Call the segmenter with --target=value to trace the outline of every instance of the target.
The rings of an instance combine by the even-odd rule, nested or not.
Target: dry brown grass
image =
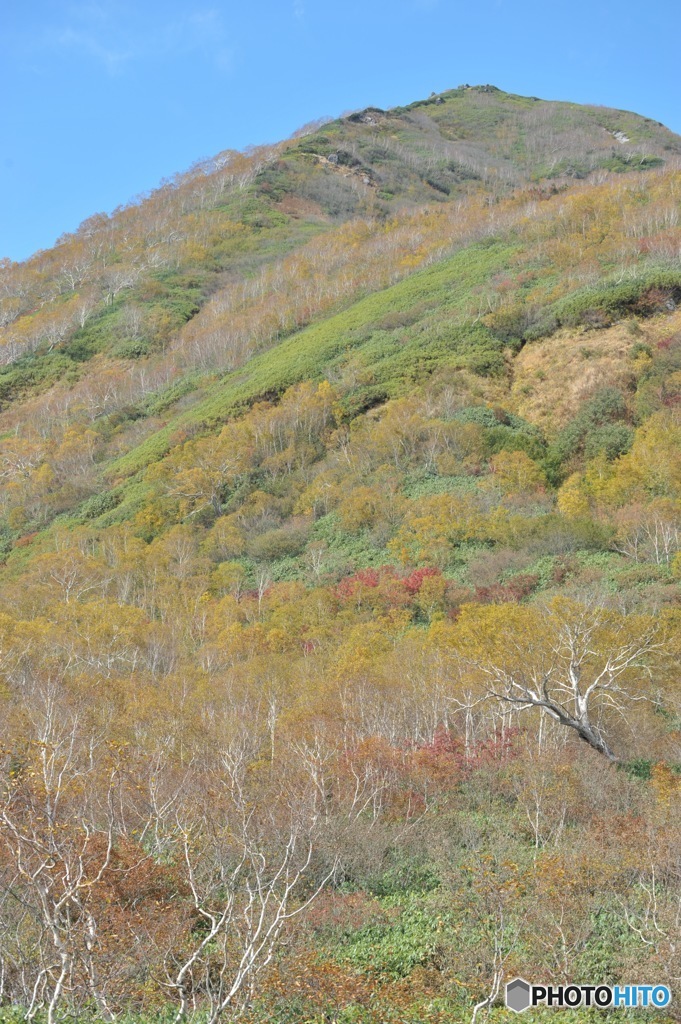
[[[526,345],[514,361],[514,372],[509,403],[514,412],[551,433],[565,425],[571,418],[581,402],[603,386],[625,387],[637,373],[640,366],[632,356],[634,346],[640,342],[653,347],[666,336],[681,329],[681,309],[673,313],[638,323],[638,329],[629,322],[622,322],[603,330],[563,330],[544,340]]]

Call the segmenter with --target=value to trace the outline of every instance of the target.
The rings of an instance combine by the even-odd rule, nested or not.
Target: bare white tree
[[[269,788],[268,799],[256,798],[249,781],[252,742],[237,738],[185,786],[184,799],[160,826],[173,835],[178,859],[182,864],[197,921],[184,947],[166,953],[166,987],[177,997],[176,1023],[180,1023],[197,1004],[207,1008],[207,1024],[214,1024],[227,1013],[234,1014],[253,998],[258,977],[272,961],[287,923],[305,911],[333,876],[335,864],[319,875],[312,872],[320,816],[312,782],[306,778],[304,765],[295,786],[284,780]],[[209,787],[210,799],[203,803],[195,790],[197,784]]]
[[[595,600],[577,601],[560,597],[542,610],[486,608],[482,614],[495,617],[493,622],[486,620],[480,632],[474,625],[461,652],[464,662],[481,675],[488,695],[517,712],[541,708],[554,721],[572,730],[584,741],[611,761],[619,760],[604,735],[603,718],[606,711],[613,711],[623,715],[632,702],[648,699],[641,691],[640,681],[649,677],[654,658],[664,652],[666,644],[660,623],[647,617],[625,616],[611,611]]]
[[[90,896],[110,867],[116,832],[114,806],[116,771],[94,781],[101,766],[96,755],[97,739],[85,735],[77,718],[63,707],[59,685],[51,680],[42,688],[36,688],[33,712],[35,738],[15,765],[7,758],[0,786],[0,852],[12,875],[6,889],[30,915],[35,932],[33,955],[21,965],[28,994],[26,1020],[32,1021],[41,1010],[46,1011],[47,1024],[53,1024],[76,974],[87,979],[84,984],[104,1020],[113,1020],[97,968],[98,923]]]

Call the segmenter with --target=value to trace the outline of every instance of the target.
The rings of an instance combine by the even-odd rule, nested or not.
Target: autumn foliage
[[[654,979],[678,991],[681,600],[681,184],[675,136],[626,114],[627,145],[616,140],[621,112],[556,105],[465,87],[404,111],[364,113],[320,125],[282,145],[217,156],[110,216],[97,214],[50,251],[2,268],[0,414],[0,1020],[198,1022],[462,1022],[487,1011],[499,1021],[502,979],[517,974],[561,984]]]

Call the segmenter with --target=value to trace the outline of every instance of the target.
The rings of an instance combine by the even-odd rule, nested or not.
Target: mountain
[[[244,1020],[462,1021],[499,1000],[502,975],[600,984],[638,977],[674,988],[679,971],[677,942],[681,703],[675,667],[681,640],[681,139],[657,122],[628,112],[511,95],[489,85],[465,86],[390,111],[371,108],[310,126],[280,144],[217,154],[111,214],[95,214],[50,250],[0,268],[0,471],[0,1019],[52,1021],[65,1012],[80,1020]]]

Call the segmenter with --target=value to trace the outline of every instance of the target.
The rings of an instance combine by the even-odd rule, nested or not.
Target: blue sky
[[[191,5],[177,0],[88,0],[77,2],[5,0],[0,15],[0,124],[0,255],[22,260],[95,212],[110,211],[198,160],[221,150],[281,139],[309,120],[369,105],[385,107],[405,103],[457,85],[491,83],[512,92],[631,109],[659,120],[681,134],[681,77],[678,72],[681,5],[677,0],[658,0],[646,5],[626,0],[391,0],[253,0],[249,3],[200,0]]]

